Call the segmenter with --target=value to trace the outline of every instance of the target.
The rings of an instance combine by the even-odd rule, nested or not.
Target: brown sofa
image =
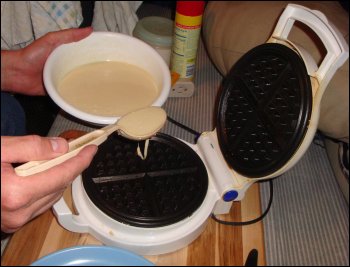
[[[210,57],[221,74],[225,75],[242,55],[251,49],[266,42],[270,36],[284,8],[291,2],[283,1],[212,1],[207,4],[203,20],[203,38]],[[333,170],[346,199],[349,201],[349,185],[345,173],[340,170],[339,155],[339,150],[342,143],[334,142],[334,140],[349,143],[349,61],[347,61],[337,72],[329,84],[322,98],[320,117],[318,129],[325,135],[335,140],[326,139],[325,144]],[[334,24],[349,43],[349,14],[337,1],[299,1],[294,3],[321,11]],[[288,39],[302,46],[319,62],[325,56],[325,50],[312,32],[296,23]]]

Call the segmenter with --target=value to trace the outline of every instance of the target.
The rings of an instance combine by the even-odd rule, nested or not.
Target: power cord
[[[273,182],[272,182],[275,178],[267,180],[261,181],[258,183],[269,182],[269,187],[270,191],[269,198],[269,202],[267,207],[265,211],[262,215],[255,219],[249,221],[241,222],[233,222],[225,221],[218,219],[213,213],[211,216],[212,219],[221,224],[233,226],[242,226],[252,224],[257,222],[261,220],[266,216],[269,211],[272,204],[273,196]],[[197,140],[201,134],[201,133],[198,132],[179,122],[175,120],[168,116],[167,115],[167,120],[172,123],[181,128],[195,135],[195,140]]]
[[[195,135],[195,140],[197,140],[201,134],[201,133],[198,132],[192,129],[177,121],[168,116],[167,115],[167,120],[172,123],[189,132],[194,135]]]
[[[252,224],[257,222],[261,220],[266,216],[270,209],[272,203],[273,197],[273,184],[272,179],[267,181],[269,182],[270,191],[269,202],[267,207],[264,213],[259,217],[255,219],[249,221],[241,222],[233,222],[225,221],[218,219],[213,213],[211,216],[215,221],[221,224],[233,226],[243,226]]]

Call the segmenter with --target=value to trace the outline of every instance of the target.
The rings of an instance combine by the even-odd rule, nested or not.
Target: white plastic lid
[[[138,21],[135,27],[133,32],[133,36],[138,38],[148,43],[153,46],[172,47],[174,26],[174,22],[171,20],[163,17],[151,16],[150,17],[146,17]]]

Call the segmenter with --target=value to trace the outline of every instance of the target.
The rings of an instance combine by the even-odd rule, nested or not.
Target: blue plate
[[[129,251],[114,247],[104,246],[75,246],[55,252],[43,257],[31,264],[31,266],[154,266],[154,264],[142,257]]]

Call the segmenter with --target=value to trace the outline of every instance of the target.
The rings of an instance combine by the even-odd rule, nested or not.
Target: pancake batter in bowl
[[[70,104],[78,109],[91,114],[102,116],[121,116],[131,111],[152,105],[154,101],[159,95],[159,90],[152,76],[144,70],[137,66],[121,62],[109,61],[105,61],[87,64],[74,69],[65,76],[58,86],[58,93]]]

